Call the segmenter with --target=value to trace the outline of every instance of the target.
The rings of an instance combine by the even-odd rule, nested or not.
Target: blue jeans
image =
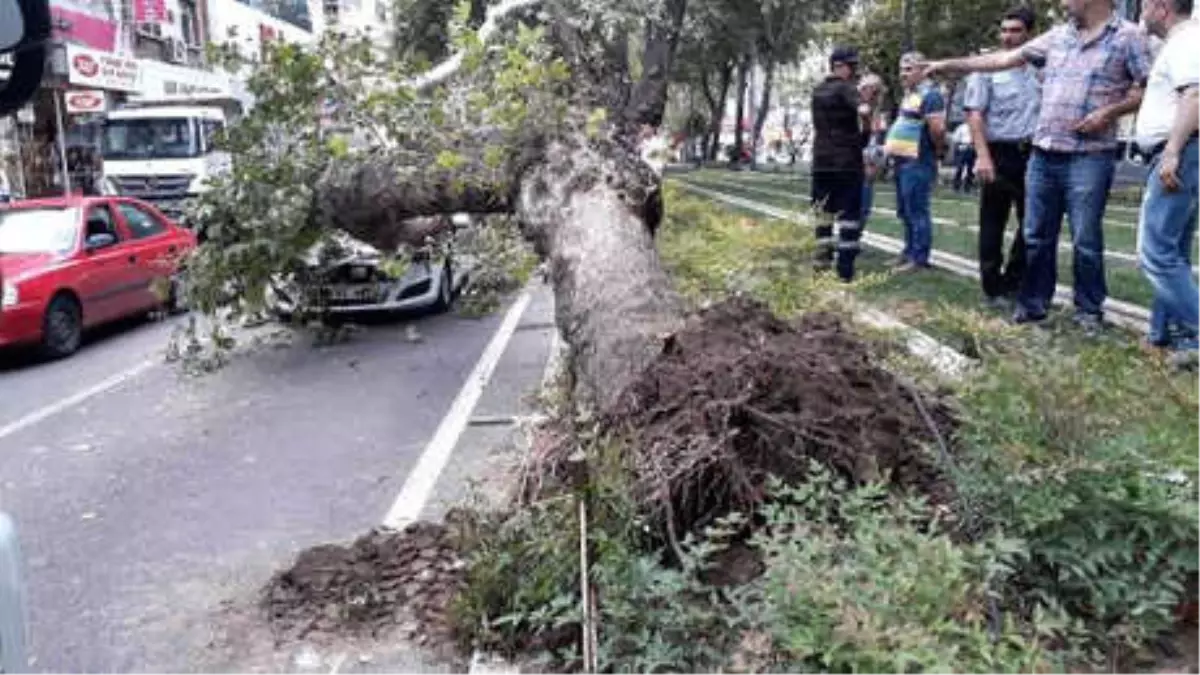
[[[931,197],[936,171],[930,164],[919,161],[909,161],[896,164],[897,214],[904,226],[904,238],[905,244],[902,256],[912,263],[922,266],[928,266],[932,242]]]
[[[1200,174],[1197,139],[1192,139],[1182,150],[1178,171],[1181,187],[1172,193],[1164,188],[1158,175],[1161,156],[1152,163],[1140,216],[1138,244],[1139,263],[1143,272],[1154,288],[1154,300],[1151,311],[1149,340],[1156,344],[1196,350],[1198,322],[1200,318],[1200,292],[1191,271],[1191,249],[1196,229],[1197,213],[1197,191],[1200,186]]]
[[[1086,153],[1060,153],[1035,150],[1028,165],[1026,177],[1026,210],[1024,228],[1026,247],[1026,271],[1017,298],[1020,311],[1030,317],[1045,317],[1052,300],[1057,282],[1057,248],[1064,214],[1068,218],[1071,230],[1073,250],[1074,301],[1076,313],[1100,317],[1107,294],[1104,266],[1104,242],[1102,224],[1115,167],[1115,154],[1110,152]]]

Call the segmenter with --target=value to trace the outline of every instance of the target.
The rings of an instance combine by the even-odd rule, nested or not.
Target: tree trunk
[[[547,151],[545,162],[535,167],[522,179],[515,212],[538,251],[549,261],[556,302],[556,323],[568,347],[576,403],[587,408],[606,409],[661,351],[663,339],[681,327],[685,309],[660,262],[642,204],[648,195],[647,187],[658,183],[637,158],[612,147],[600,150],[594,145],[556,144]]]
[[[768,60],[765,69],[763,87],[753,128],[752,147],[753,157],[757,159],[757,152],[760,147],[762,132],[769,109],[772,92],[775,64],[773,60]]]
[[[642,77],[633,89],[626,111],[627,124],[634,126],[647,123],[656,127],[661,124],[667,96],[669,77],[687,5],[687,0],[667,0],[665,23],[649,21],[642,60]]]
[[[748,55],[741,59],[738,66],[737,81],[737,93],[734,148],[736,155],[734,161],[740,163],[742,159],[744,144],[743,122],[745,117],[746,97],[749,80],[750,59]]]
[[[710,124],[706,158],[711,162],[718,158],[720,150],[720,136],[725,110],[725,106],[732,77],[733,64],[729,63],[724,66],[720,72],[719,95],[714,97],[709,89],[707,76],[702,81],[705,91],[705,96],[710,109]]]
[[[661,265],[653,240],[654,220],[651,202],[657,194],[659,178],[638,156],[612,141],[551,142],[530,166],[509,168],[511,183],[489,182],[482,175],[473,182],[462,180],[463,168],[456,169],[458,182],[424,172],[401,174],[389,161],[361,162],[329,170],[317,189],[320,224],[338,229],[384,250],[423,234],[435,223],[418,218],[462,211],[480,213],[513,212],[540,256],[549,261],[556,302],[556,322],[569,350],[576,404],[597,409],[606,408],[660,351],[662,338],[678,329],[684,314],[682,302]]]

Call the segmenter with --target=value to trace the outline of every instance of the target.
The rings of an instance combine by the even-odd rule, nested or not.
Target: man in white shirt
[[[1179,367],[1196,365],[1200,293],[1191,272],[1190,253],[1197,223],[1197,193],[1200,188],[1197,139],[1200,74],[1200,23],[1192,19],[1193,0],[1145,0],[1141,14],[1149,32],[1166,40],[1154,62],[1136,122],[1135,137],[1140,150],[1152,158],[1138,229],[1138,250],[1141,269],[1155,289],[1148,343],[1171,351],[1170,361]]]
[[[952,135],[954,150],[955,172],[952,185],[955,192],[970,192],[974,185],[974,165],[976,158],[970,126],[964,121],[956,127]]]

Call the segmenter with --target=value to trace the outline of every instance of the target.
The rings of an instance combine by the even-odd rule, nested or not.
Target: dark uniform
[[[863,151],[866,144],[868,130],[861,129],[858,91],[855,81],[831,76],[813,90],[811,109],[814,133],[812,171],[812,204],[817,215],[815,234],[817,243],[816,264],[818,269],[828,268],[835,260],[839,277],[848,281],[854,277],[854,262],[859,250],[862,226],[861,220],[864,179]],[[837,48],[831,57],[831,63],[857,64],[857,53],[847,48]]]

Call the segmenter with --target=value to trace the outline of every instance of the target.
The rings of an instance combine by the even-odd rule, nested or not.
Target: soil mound
[[[277,641],[325,635],[361,634],[377,636],[394,629],[422,643],[447,641],[451,633],[446,620],[448,605],[464,581],[464,567],[448,528],[433,523],[416,523],[400,531],[374,531],[346,546],[320,545],[301,552],[291,567],[274,575],[265,587],[261,603]]]
[[[871,361],[868,344],[848,330],[836,315],[809,313],[793,325],[776,318],[763,304],[737,296],[701,312],[664,344],[663,353],[607,412],[606,423],[632,436],[636,497],[660,526],[669,518],[681,534],[733,510],[748,512],[763,499],[769,475],[786,480],[803,480],[814,461],[856,484],[889,477],[892,485],[927,495],[933,503],[948,503],[950,491],[925,443],[933,442],[933,432],[914,399],[915,391]],[[924,401],[925,411],[945,421],[946,416]]]

